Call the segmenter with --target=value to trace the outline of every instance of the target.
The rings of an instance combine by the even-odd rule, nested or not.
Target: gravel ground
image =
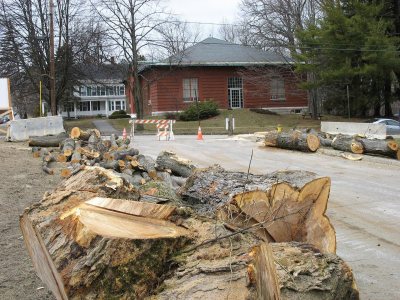
[[[20,229],[18,224],[19,216],[24,210],[24,208],[41,199],[45,191],[53,189],[61,179],[56,175],[52,176],[46,175],[41,170],[41,160],[33,158],[30,151],[26,143],[7,143],[0,139],[0,168],[1,172],[0,189],[0,293],[0,299],[53,299],[53,297],[38,277],[37,277],[30,259],[26,250]]]

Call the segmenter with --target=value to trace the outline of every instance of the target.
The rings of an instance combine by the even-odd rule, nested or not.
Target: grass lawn
[[[220,115],[200,122],[203,134],[226,134],[225,125],[225,118],[232,114],[235,119],[235,134],[250,133],[275,129],[279,123],[284,129],[299,128],[312,128],[319,129],[321,121],[308,118],[304,119],[301,115],[269,115],[252,112],[247,109],[237,109],[235,110],[222,110]],[[177,121],[173,128],[175,134],[197,134],[198,125],[198,121],[188,121],[190,122]],[[77,126],[83,129],[93,128],[92,119],[81,119],[77,120],[71,120],[65,121],[65,128],[70,130],[73,127]],[[107,121],[116,129],[122,132],[123,128],[129,129],[129,119],[115,119]],[[324,116],[323,121],[349,121],[346,118],[335,116]],[[145,124],[145,128],[144,133],[154,133],[156,129],[154,124]],[[351,122],[363,122],[365,119],[350,119]],[[163,117],[150,117],[150,119],[159,119]]]
[[[225,118],[232,114],[235,119],[235,134],[248,133],[252,133],[260,131],[265,131],[275,129],[279,123],[284,129],[297,128],[311,128],[320,129],[320,120],[314,120],[309,118],[303,119],[302,115],[269,115],[252,112],[247,109],[237,109],[235,110],[222,110],[220,115],[200,122],[203,134],[226,134],[225,125]],[[190,121],[186,122],[178,121],[173,127],[175,134],[197,134],[198,125],[198,121]],[[128,129],[129,125],[127,119],[108,120],[117,130],[122,131],[124,127]],[[328,116],[322,119],[328,121],[348,121],[348,119],[335,116]],[[145,133],[155,133],[155,124],[145,124]],[[362,122],[364,119],[351,119],[352,122]],[[156,117],[152,117],[152,119],[159,119]]]

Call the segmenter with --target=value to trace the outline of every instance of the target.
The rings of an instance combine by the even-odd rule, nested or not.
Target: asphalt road
[[[337,235],[337,254],[343,258],[353,269],[362,299],[400,299],[400,184],[400,168],[398,164],[392,164],[389,159],[386,164],[363,161],[351,161],[338,157],[334,157],[321,154],[309,154],[270,148],[263,148],[248,140],[235,140],[220,136],[205,136],[203,141],[197,141],[195,136],[177,136],[175,141],[157,141],[155,136],[136,136],[133,143],[141,152],[155,157],[162,150],[171,150],[183,157],[190,159],[196,164],[202,167],[217,163],[229,170],[247,171],[252,149],[254,153],[251,165],[251,173],[265,173],[280,169],[300,169],[315,172],[322,176],[329,176],[332,180],[332,185],[330,199],[328,205],[328,214],[335,228]]]

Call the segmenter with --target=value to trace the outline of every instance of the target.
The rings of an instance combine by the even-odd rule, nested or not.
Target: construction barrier
[[[166,120],[144,119],[139,119],[137,120],[133,119],[129,122],[132,126],[131,131],[131,140],[133,140],[134,136],[134,124],[155,124],[156,126],[157,131],[156,136],[160,142],[162,140],[169,141],[174,141],[173,124],[176,123],[176,120]]]
[[[7,132],[7,139],[11,141],[23,141],[28,140],[30,136],[35,136],[56,135],[66,131],[63,126],[63,120],[61,116],[53,116],[49,117],[45,117],[26,119],[13,120],[9,122],[9,126]]]
[[[362,135],[368,138],[386,139],[386,128],[385,124],[360,123],[344,122],[321,122],[321,131],[331,134]]]

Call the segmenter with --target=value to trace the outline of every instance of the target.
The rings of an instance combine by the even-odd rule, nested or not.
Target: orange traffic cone
[[[203,137],[200,125],[198,129],[197,140],[203,140]]]
[[[122,137],[124,140],[127,138],[127,133],[125,127],[123,130]]]

